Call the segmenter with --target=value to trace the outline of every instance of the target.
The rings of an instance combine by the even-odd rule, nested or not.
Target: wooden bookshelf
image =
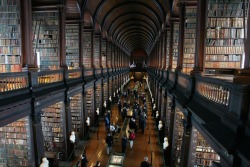
[[[96,108],[102,109],[101,108],[102,104],[100,103],[102,102],[101,99],[102,94],[101,87],[101,82],[97,84],[96,89]]]
[[[44,139],[44,145],[45,151],[50,152],[60,152],[62,153],[62,157],[65,152],[65,141],[64,130],[64,126],[63,121],[64,123],[64,117],[63,115],[65,111],[64,108],[64,103],[62,102],[60,102],[45,108],[41,110],[43,111],[42,118],[42,128]]]
[[[170,32],[168,29],[166,32],[166,39],[167,37],[166,41],[166,45],[165,43],[166,47],[166,70],[169,66],[169,52],[170,48],[169,50],[170,38]]]
[[[189,165],[193,166],[204,167],[208,167],[212,166],[212,163],[215,162],[219,163],[220,161],[220,157],[213,149],[209,144],[194,126],[192,127],[191,144],[189,154]]]
[[[32,15],[32,19],[33,25],[32,23],[33,35],[33,45],[34,55],[36,55],[38,67],[39,65],[41,69],[58,69],[60,65],[59,62],[59,56],[58,52],[59,46],[59,35],[58,37],[59,29],[59,16],[58,11],[50,12],[41,11],[39,12],[33,12]]]
[[[169,128],[170,128],[171,121],[170,116],[171,118],[171,109],[172,101],[168,95],[167,97],[166,112],[166,126]],[[169,130],[171,129],[167,129]]]
[[[161,49],[160,47],[161,51],[161,63],[160,67],[162,67],[163,69],[165,61],[166,58],[164,53],[166,45],[165,43],[165,39],[163,38],[165,38],[165,34],[160,38],[161,40]]]
[[[179,41],[179,22],[174,22],[174,26],[173,37],[173,56],[172,65],[172,69],[176,69],[179,55],[179,47],[178,49]]]
[[[108,83],[106,82],[104,83],[103,84],[103,96],[104,102],[105,100],[107,104],[108,94]]]
[[[190,73],[194,66],[195,51],[196,39],[196,23],[197,7],[188,7],[187,5],[186,10],[186,16],[185,31],[184,44],[184,48],[183,67],[183,72],[189,74],[191,74]]]
[[[85,68],[91,68],[91,64],[92,48],[92,41],[93,35],[92,37],[92,32],[84,32],[83,35],[84,35],[83,42],[83,64]]]
[[[4,0],[0,1],[0,19],[1,17],[0,24],[0,73],[11,72],[18,72],[22,71],[21,56],[21,42],[20,21],[20,1],[18,0]]]
[[[107,65],[109,69],[111,66],[111,52],[112,46],[111,48],[111,43],[108,42],[107,45]]]
[[[100,68],[100,36],[99,35],[95,35],[94,38],[94,55],[93,53],[94,67],[96,68]]]
[[[244,52],[244,47],[245,29],[246,21],[244,17],[244,12],[247,8],[248,4],[244,5],[244,0],[208,0],[207,13],[206,45],[205,66],[205,72],[207,73],[212,70],[221,69],[240,69],[242,64]]]
[[[18,120],[0,128],[0,139],[1,137],[0,144],[0,166],[2,167],[15,166],[19,166],[26,167],[30,166],[31,159],[32,155],[31,154],[31,150],[30,145],[31,147],[30,138],[30,128],[29,126],[30,122],[28,117],[24,117],[24,118]]]
[[[85,108],[86,110],[85,114],[89,114],[85,117],[89,116],[91,120],[91,121],[91,125],[93,123],[92,121],[95,119],[93,119],[94,117],[94,113],[93,115],[94,111],[93,112],[94,108],[93,99],[94,101],[93,97],[94,99],[93,95],[94,96],[93,88],[88,88],[86,91],[86,101],[85,105],[86,104]]]
[[[176,165],[176,166],[180,165],[181,155],[181,150],[183,134],[184,130],[183,123],[184,115],[178,107],[176,107],[174,122],[174,126],[173,143],[173,152],[172,150],[173,158],[172,163]]]
[[[76,25],[70,24],[66,24],[66,63],[69,69],[73,69],[79,67],[79,24],[74,24]]]
[[[73,130],[76,134],[76,136],[79,136],[79,133],[82,132],[82,127],[83,129],[82,122],[82,109],[83,111],[82,106],[82,97],[81,93],[75,95],[71,97],[70,98],[70,109],[71,113],[72,127],[72,132]]]
[[[101,61],[103,69],[104,68],[108,67],[107,66],[107,61],[106,63],[107,59],[107,48],[106,44],[107,46],[107,41],[106,40],[102,40],[101,49],[101,57],[102,61]]]

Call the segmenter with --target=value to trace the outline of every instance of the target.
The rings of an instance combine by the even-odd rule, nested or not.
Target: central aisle
[[[146,155],[149,159],[148,162],[151,163],[153,167],[163,167],[164,165],[162,151],[162,144],[159,144],[158,137],[158,132],[155,127],[154,120],[151,116],[151,104],[149,95],[146,92],[146,97],[148,113],[147,123],[144,134],[139,129],[136,133],[136,140],[135,138],[133,149],[130,149],[128,141],[127,145],[124,163],[123,162],[124,167],[140,167],[140,163]],[[85,151],[89,162],[87,166],[92,167],[96,165],[96,161],[100,161],[102,167],[106,167],[110,155],[107,155],[106,148],[105,140],[107,133],[105,130],[105,124],[103,118],[101,118],[98,129],[95,135],[91,138],[89,143],[86,147]],[[121,127],[123,123],[121,115],[119,115],[117,103],[113,103],[111,107],[111,123],[115,122],[115,125],[119,125]],[[121,138],[117,141],[114,140],[114,146],[112,152],[122,153],[121,144]],[[141,86],[138,90],[138,93],[141,94],[141,91],[145,89]],[[134,97],[133,98],[131,95],[127,98],[131,98],[131,105]],[[140,99],[139,105],[141,106],[142,100]],[[121,97],[121,101],[123,102],[123,97]],[[138,121],[137,124],[138,127]]]

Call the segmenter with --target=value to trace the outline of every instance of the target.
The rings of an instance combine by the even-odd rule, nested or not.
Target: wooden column
[[[84,35],[83,31],[84,25],[83,26],[83,21],[79,21],[79,67],[82,68],[83,68],[83,33]]]
[[[74,155],[71,155],[72,151],[73,153],[74,148],[74,144],[70,142],[69,138],[70,138],[71,133],[72,129],[71,112],[70,107],[70,100],[68,96],[69,96],[68,92],[66,90],[65,97],[65,114],[64,112],[65,116],[65,129],[66,139],[65,143],[66,141],[65,148],[66,152],[65,156],[68,160],[70,155],[73,156],[73,157],[70,158],[74,158],[74,156]]]
[[[244,24],[248,24],[246,25],[247,29],[244,31],[247,32],[247,35],[245,35],[244,52],[245,50],[245,60],[243,65],[243,69],[240,70],[239,73],[234,76],[233,82],[236,83],[249,84],[250,76],[250,44],[250,3],[249,5],[250,1],[248,0],[244,0],[247,1],[248,1],[248,12],[247,23],[244,22]]]
[[[207,0],[198,0],[198,3],[197,8],[198,6],[197,13],[197,27],[195,51],[195,56],[194,67],[193,72],[202,72],[204,68],[204,62],[205,48],[206,30],[206,22],[207,10],[206,3],[207,5]]]
[[[188,166],[188,156],[190,143],[191,127],[191,115],[188,115],[186,119],[186,120],[183,121],[184,130],[183,135],[181,151],[181,166]]]
[[[185,3],[180,3],[179,6],[180,15],[179,16],[180,21],[179,24],[179,45],[178,43],[179,52],[177,66],[177,70],[182,70],[183,66],[184,49],[184,41],[185,37],[184,39],[185,33]]]
[[[170,35],[169,50],[169,65],[168,69],[170,69],[171,71],[172,67],[173,55],[173,39],[174,25],[174,21],[172,18],[170,21]]]
[[[66,23],[65,25],[66,13],[66,8],[64,7],[60,7],[59,10],[59,51],[58,55],[59,53],[60,63],[60,67],[66,67],[67,69],[66,58],[66,39],[65,35],[66,35],[65,27]]]
[[[20,15],[21,21],[20,25],[21,33],[21,45],[22,49],[21,50],[22,66],[25,67],[27,66],[29,68],[35,68],[37,67],[35,55],[33,54],[32,29],[32,9],[31,0],[27,0],[23,1],[20,1]]]
[[[164,46],[163,55],[164,59],[163,66],[164,71],[166,69],[166,65],[167,53],[167,44],[166,46],[167,42],[167,29],[165,29],[163,39]]]
[[[41,162],[41,159],[45,156],[44,141],[42,129],[41,118],[41,112],[37,112],[34,111],[33,115],[32,113],[32,121],[33,137],[34,141],[33,144],[35,155],[35,162],[36,166],[39,166]]]

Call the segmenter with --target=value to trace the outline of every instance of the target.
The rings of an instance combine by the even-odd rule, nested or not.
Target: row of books
[[[3,5],[2,6],[0,1],[0,13],[2,13],[15,12],[15,13],[20,11],[20,7],[18,5],[14,5],[8,6],[7,4]]]
[[[244,19],[242,18],[208,18],[207,21],[208,19],[207,25],[210,27],[240,27],[238,28],[244,27]]]
[[[19,64],[0,64],[0,73],[11,72],[21,72],[22,70],[22,66]]]
[[[21,59],[20,61],[20,55],[0,55],[0,64],[20,64]]]
[[[20,4],[19,0],[0,0],[0,6],[7,6],[12,5],[10,6],[15,5],[19,5]]]
[[[0,54],[4,54],[15,55],[19,55],[21,50],[20,51],[20,46],[0,46]]]
[[[239,69],[241,64],[240,62],[205,62],[205,68],[222,68]]]
[[[0,11],[0,18],[3,19],[15,19],[19,18],[19,13],[15,12],[11,13],[1,13]]]
[[[59,12],[34,12],[33,11],[32,16],[34,19],[35,20],[46,20],[46,22],[49,26],[50,24],[53,25],[55,24],[54,20],[57,21],[58,21]]]
[[[243,10],[209,10],[208,13],[208,17],[243,17]]]
[[[20,40],[18,39],[0,39],[0,45],[4,45],[4,46],[8,45],[13,46],[20,45]]]
[[[0,132],[0,135],[2,139],[6,138],[10,138],[14,139],[18,138],[25,139],[27,138],[27,134],[25,133],[18,133],[6,132],[5,134]]]
[[[196,152],[196,157],[199,158],[211,159],[216,160],[220,160],[220,156],[218,156],[218,154],[214,152],[208,152],[210,153],[206,152]]]
[[[44,134],[46,135],[43,137],[63,137],[63,134],[61,133],[49,131],[43,130],[43,129],[42,127],[43,133]]]
[[[237,0],[232,0],[228,2],[220,0],[215,1],[213,0],[209,0],[209,2],[208,9],[212,9],[216,10],[214,9],[223,10],[241,10],[243,7],[243,1]]]
[[[4,33],[9,32],[20,32],[20,25],[16,24],[18,25],[6,25],[4,24],[0,26],[0,32],[6,32]]]
[[[205,58],[206,61],[241,61],[241,56],[239,55],[229,54],[227,55],[206,55]]]
[[[244,48],[243,46],[233,47],[227,46],[229,47],[219,47],[221,46],[215,47],[207,46],[206,49],[206,54],[229,54],[227,55],[232,54],[242,54],[244,52]]]
[[[20,37],[20,33],[18,32],[9,32],[9,34],[6,30],[5,32],[0,30],[0,38],[3,39],[5,38],[10,39],[19,39]]]
[[[4,25],[19,25],[20,24],[20,20],[18,19],[0,19],[0,24],[2,25],[6,24]]]
[[[232,29],[222,28],[218,28],[214,29],[210,28],[208,29],[207,30],[207,38],[242,38],[243,40],[244,36],[244,30],[243,28],[239,29]]]
[[[244,44],[244,40],[242,39],[207,39],[206,41],[206,45],[209,46],[243,46]]]

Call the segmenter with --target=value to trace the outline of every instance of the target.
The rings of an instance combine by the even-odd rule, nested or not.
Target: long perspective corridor
[[[152,163],[152,166],[157,167],[164,167],[163,153],[161,147],[162,149],[162,143],[159,141],[157,128],[155,123],[155,119],[153,118],[152,113],[151,98],[149,92],[145,92],[144,82],[141,87],[138,81],[137,83],[130,82],[129,86],[124,90],[126,91],[128,87],[130,90],[134,90],[135,86],[138,85],[138,93],[139,97],[135,99],[133,93],[131,93],[125,98],[122,94],[120,98],[122,104],[127,101],[132,110],[132,105],[137,101],[139,102],[139,106],[143,106],[143,100],[142,96],[146,98],[147,108],[147,114],[146,125],[144,135],[139,128],[136,133],[136,139],[134,140],[134,144],[132,150],[129,145],[129,139],[128,141],[125,154],[125,158],[123,162],[123,167],[139,167],[145,156],[149,157],[147,162]],[[85,141],[85,153],[89,162],[87,164],[88,167],[92,167],[96,165],[96,161],[100,161],[102,167],[106,167],[108,163],[110,156],[106,151],[106,146],[105,139],[108,133],[105,127],[104,118],[100,118],[98,127],[94,127],[91,129],[89,141]],[[122,128],[123,122],[121,114],[118,110],[117,100],[112,102],[110,113],[111,123],[118,126]],[[113,133],[114,141],[114,146],[111,151],[115,153],[122,153],[121,141],[123,136],[121,132],[119,133]],[[137,127],[139,127],[138,118],[136,121]]]

